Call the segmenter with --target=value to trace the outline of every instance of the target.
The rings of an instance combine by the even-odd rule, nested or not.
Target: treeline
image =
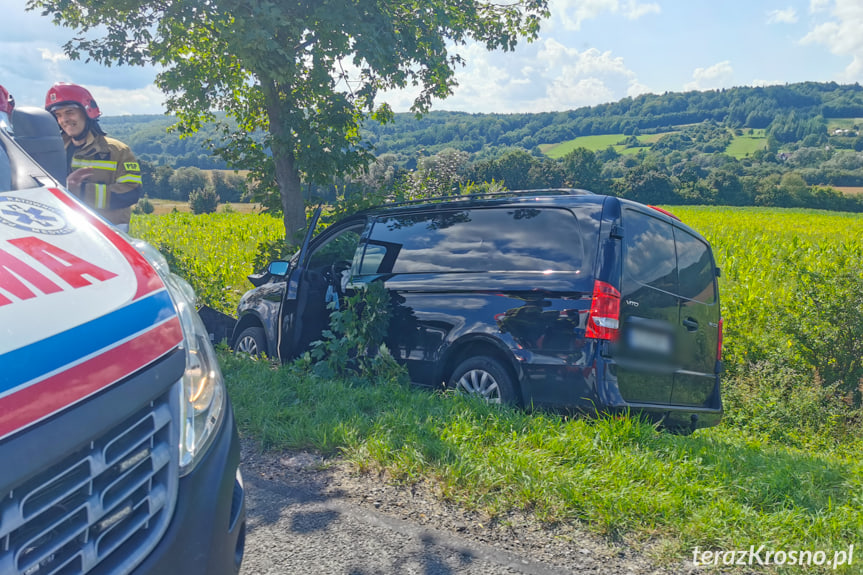
[[[178,201],[188,202],[193,195],[204,191],[218,198],[218,202],[250,202],[251,198],[245,178],[239,174],[227,171],[211,170],[205,171],[197,167],[183,167],[176,169],[169,166],[156,166],[146,161],[141,161],[142,185],[144,192],[148,197]]]
[[[717,153],[657,153],[646,147],[631,155],[623,155],[611,147],[598,153],[580,147],[559,159],[538,156],[514,147],[495,159],[471,161],[471,155],[464,151],[447,149],[421,159],[415,170],[400,169],[393,154],[382,154],[368,172],[357,178],[344,180],[328,188],[320,187],[314,190],[320,198],[331,201],[383,195],[400,199],[453,194],[491,186],[503,189],[577,188],[623,197],[650,204],[678,204],[799,207],[844,211],[863,212],[863,195],[847,195],[831,187],[807,180],[821,178],[837,165],[853,158],[859,165],[863,157],[855,151],[840,152],[820,170],[795,169],[795,158],[809,154],[809,150],[803,149],[786,159],[780,159],[775,153],[765,150],[743,160]]]
[[[644,95],[612,103],[563,112],[530,114],[473,114],[435,111],[419,119],[409,114],[397,114],[393,122],[383,125],[371,122],[364,127],[364,135],[374,146],[378,161],[364,173],[333,180],[329,186],[304,185],[309,200],[315,197],[330,201],[346,195],[372,195],[391,186],[445,189],[494,181],[509,188],[576,186],[657,203],[729,203],[737,205],[801,206],[860,211],[860,199],[837,192],[833,186],[863,186],[863,138],[856,118],[863,118],[863,89],[858,85],[808,82],[783,86],[746,87],[715,91]],[[145,179],[149,196],[185,200],[200,182],[193,168],[221,168],[225,166],[205,151],[204,140],[216,136],[210,126],[188,139],[166,131],[172,119],[160,116],[107,118],[104,124],[109,133],[128,142],[138,157],[152,167]],[[538,144],[563,142],[582,135],[619,134],[618,146],[598,151],[581,150],[557,161],[541,154]],[[755,132],[765,135],[766,147],[739,159],[725,153],[734,137]],[[254,196],[236,177],[219,184],[221,201],[241,201]],[[276,198],[254,198],[279,210]],[[655,135],[651,144],[638,140],[644,135]]]

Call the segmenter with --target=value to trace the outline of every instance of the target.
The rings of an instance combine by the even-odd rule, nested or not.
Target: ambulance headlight
[[[164,259],[155,248],[140,240],[136,240],[132,243],[148,260],[159,273],[171,296],[178,314],[184,335],[182,344],[186,357],[186,367],[182,380],[182,385],[178,385],[180,395],[179,402],[181,414],[179,450],[180,476],[190,472],[206,452],[221,424],[226,406],[226,390],[215,352],[210,341],[208,333],[196,311],[194,290],[185,280],[170,272]]]

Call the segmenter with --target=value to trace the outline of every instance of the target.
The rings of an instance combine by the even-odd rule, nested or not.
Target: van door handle
[[[697,331],[699,325],[697,321],[691,318],[687,318],[682,321],[682,324],[686,327],[688,331]]]

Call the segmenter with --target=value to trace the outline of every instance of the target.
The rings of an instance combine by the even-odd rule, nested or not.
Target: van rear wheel
[[[458,365],[449,381],[449,387],[455,389],[460,392],[481,397],[490,403],[500,404],[505,403],[513,404],[517,402],[514,383],[509,371],[497,360],[487,356],[475,356],[467,359]]]

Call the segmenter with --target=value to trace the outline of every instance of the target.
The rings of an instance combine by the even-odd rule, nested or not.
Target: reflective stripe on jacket
[[[83,146],[75,150],[70,160],[70,173],[81,168],[93,168],[93,173],[84,184],[81,197],[85,202],[114,224],[129,224],[132,204],[136,202],[140,192],[141,180],[140,166],[128,146],[115,139],[90,132]],[[64,134],[64,141],[68,150],[72,140]],[[116,198],[122,194],[134,194],[126,198]],[[119,202],[123,207],[115,207]]]

